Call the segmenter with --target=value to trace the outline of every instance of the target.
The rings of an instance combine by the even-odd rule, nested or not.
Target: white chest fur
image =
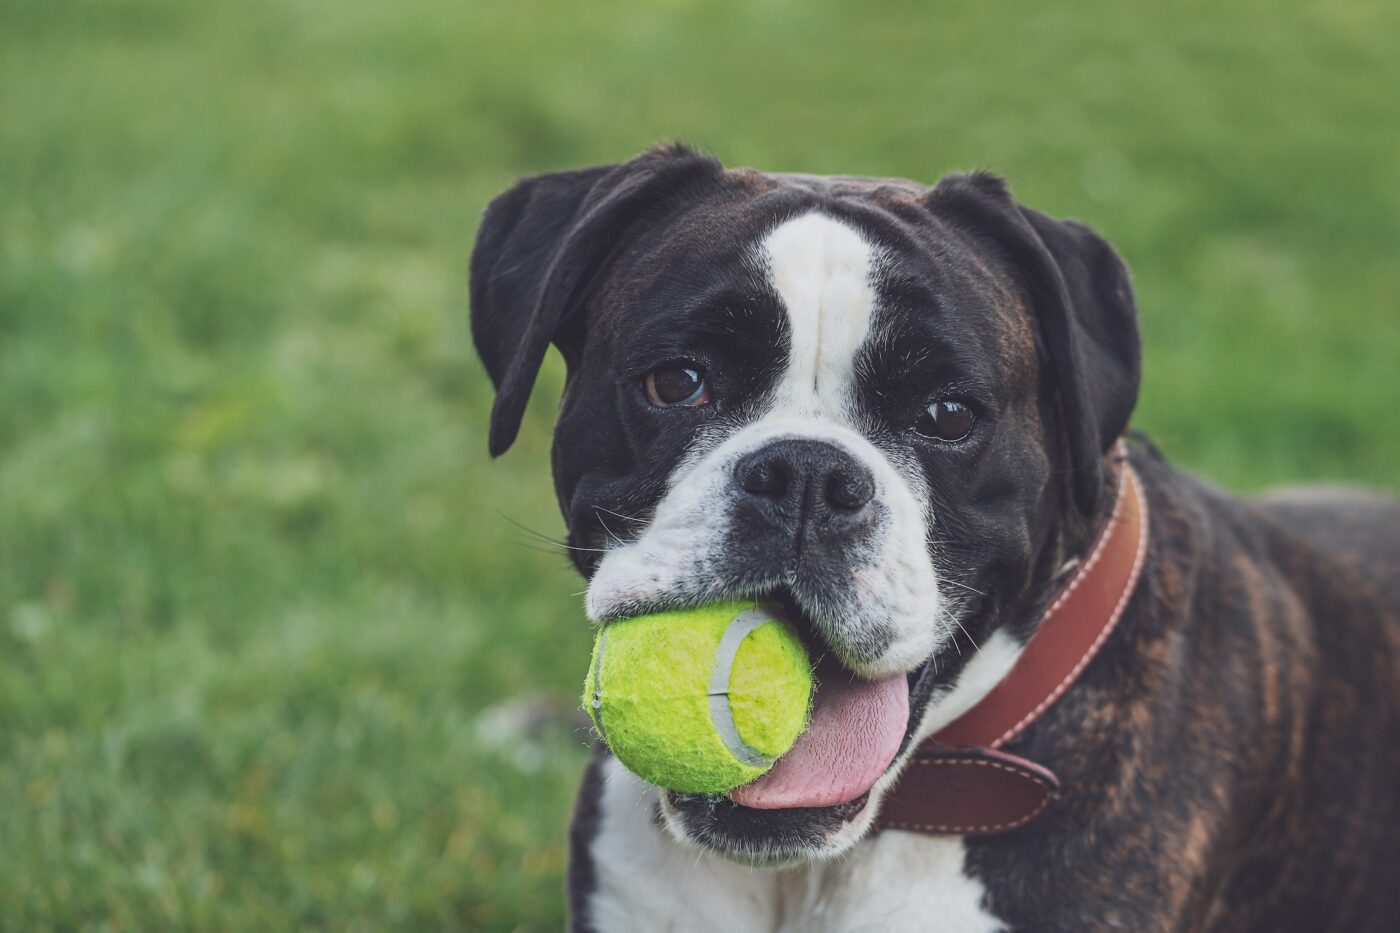
[[[755,931],[949,931],[953,933],[991,933],[1004,927],[984,904],[985,888],[964,872],[964,840],[887,831],[860,844],[839,859],[783,870],[751,869],[677,843],[651,819],[657,794],[611,759],[605,764],[599,830],[591,848],[597,886],[588,904],[593,921],[599,931],[722,931],[728,933]]]

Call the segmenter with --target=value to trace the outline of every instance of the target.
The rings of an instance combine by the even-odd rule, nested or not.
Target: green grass
[[[508,521],[558,534],[545,456],[559,369],[549,368],[518,447],[496,465],[483,452],[490,391],[471,354],[466,323],[466,261],[484,202],[518,174],[623,158],[663,137],[683,137],[738,165],[933,178],[948,170],[984,166],[1004,173],[1028,203],[1094,223],[1135,267],[1148,352],[1139,421],[1175,459],[1242,490],[1308,477],[1400,486],[1400,242],[1399,8],[1389,3],[839,5],[825,2],[512,3],[180,2],[173,0],[8,0],[0,9],[0,749],[0,926],[17,929],[558,928],[562,917],[563,824],[586,742],[564,726],[514,741],[511,714],[543,697],[567,706],[582,675],[589,638],[569,570]]]

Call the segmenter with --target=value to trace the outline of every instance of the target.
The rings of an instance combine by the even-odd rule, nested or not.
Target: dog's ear
[[[622,164],[540,175],[524,179],[489,203],[481,222],[471,260],[471,322],[474,344],[497,391],[491,419],[489,448],[493,457],[505,452],[516,437],[532,387],[551,340],[572,364],[584,338],[581,310],[608,261],[641,223],[680,191],[695,190],[704,180],[718,177],[722,169],[717,161],[677,145],[660,147]]]
[[[1048,368],[1068,438],[1074,500],[1086,515],[1095,511],[1103,482],[1103,458],[1126,428],[1136,402],[1140,379],[1140,343],[1136,306],[1127,266],[1106,241],[1081,223],[1057,220],[1015,203],[1001,179],[983,172],[946,178],[928,194],[928,205],[935,215],[958,228],[994,243],[1023,278],[1030,310],[1037,323],[1043,361]]]

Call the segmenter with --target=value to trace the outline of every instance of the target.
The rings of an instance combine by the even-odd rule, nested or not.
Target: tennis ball
[[[616,756],[629,770],[651,783],[679,792],[721,794],[763,775],[806,729],[812,686],[811,667],[803,645],[790,625],[751,602],[726,602],[689,610],[666,612],[609,622],[598,632],[582,700],[598,732]]]

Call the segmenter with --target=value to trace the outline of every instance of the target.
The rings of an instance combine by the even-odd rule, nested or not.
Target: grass
[[[490,390],[469,352],[465,266],[479,210],[517,174],[622,159],[659,138],[682,137],[740,165],[926,178],[972,166],[1003,171],[1024,201],[1096,224],[1134,265],[1148,351],[1139,419],[1174,459],[1243,490],[1303,478],[1400,486],[1400,160],[1394,4],[985,4],[852,6],[827,2],[509,3],[178,3],[173,0],[7,0],[0,10],[0,777],[0,927],[16,929],[551,929],[562,923],[563,826],[586,739],[566,726],[533,726],[536,708],[569,707],[590,640],[566,563],[513,524],[559,533],[546,464],[550,410],[561,376],[551,363],[518,447],[496,465],[483,452]]]

